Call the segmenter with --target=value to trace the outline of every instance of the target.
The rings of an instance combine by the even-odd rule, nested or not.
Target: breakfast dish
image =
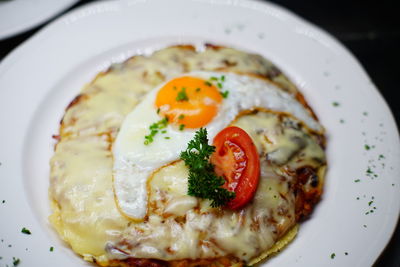
[[[399,180],[400,172],[400,147],[397,126],[388,106],[360,64],[346,48],[324,31],[279,6],[266,2],[246,0],[240,1],[157,0],[149,1],[120,0],[116,1],[96,1],[71,11],[50,23],[3,59],[0,65],[0,120],[2,124],[0,158],[0,240],[0,265],[13,265],[14,260],[21,266],[60,266],[64,267],[94,265],[84,261],[81,256],[91,259],[105,255],[101,240],[107,240],[107,236],[99,234],[104,227],[108,236],[117,238],[127,219],[119,224],[112,215],[122,216],[120,211],[115,209],[115,201],[109,208],[106,201],[101,204],[102,197],[112,199],[113,192],[100,190],[105,185],[89,183],[84,177],[94,165],[93,161],[81,162],[82,155],[97,143],[97,178],[112,179],[113,156],[108,147],[111,139],[106,135],[89,135],[96,122],[90,126],[88,115],[78,116],[79,110],[75,107],[77,122],[85,131],[78,131],[83,143],[78,144],[77,131],[70,127],[74,119],[70,120],[65,116],[65,133],[72,135],[68,145],[65,137],[57,146],[78,159],[70,164],[79,165],[81,185],[74,194],[78,196],[98,187],[98,203],[91,201],[94,215],[104,214],[103,219],[86,221],[92,228],[83,228],[77,219],[75,228],[66,228],[60,236],[47,218],[55,212],[50,209],[48,194],[49,186],[50,159],[54,156],[54,144],[58,142],[51,137],[59,132],[59,121],[65,115],[65,108],[80,91],[83,85],[115,63],[120,63],[134,55],[150,55],[155,51],[177,44],[202,44],[209,42],[259,54],[277,64],[302,92],[326,131],[327,140],[325,153],[329,164],[320,201],[313,209],[311,216],[301,222],[297,237],[275,257],[271,257],[255,266],[372,266],[388,243],[396,225],[400,208]],[[119,111],[102,119],[107,123],[122,124]],[[294,237],[295,228],[275,243],[279,246]],[[89,108],[96,105],[88,100],[96,96],[93,87],[88,99],[80,98]],[[132,111],[134,104],[128,108],[119,104],[125,101],[123,96],[116,106],[123,108],[126,115]],[[148,85],[148,91],[162,85],[162,80],[156,85]],[[168,137],[159,132],[154,139]],[[65,217],[71,210],[64,205]],[[98,29],[115,29],[106,33]],[[192,72],[217,70],[186,70]],[[178,73],[166,81],[179,77]],[[210,144],[214,141],[208,133]],[[24,228],[32,234],[21,232]],[[111,264],[107,257],[104,264]]]
[[[296,86],[272,63],[260,56],[230,48],[208,44],[203,47],[184,45],[167,47],[147,56],[137,55],[121,63],[114,64],[106,71],[101,73],[70,102],[61,121],[54,154],[51,160],[50,195],[53,210],[50,221],[61,237],[84,259],[105,266],[241,266],[256,263],[279,251],[295,237],[299,221],[310,214],[321,197],[326,167],[324,129]]]

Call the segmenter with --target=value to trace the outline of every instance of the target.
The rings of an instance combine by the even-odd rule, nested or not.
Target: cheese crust
[[[51,160],[50,187],[49,191],[53,212],[49,219],[63,240],[67,242],[77,254],[82,255],[84,259],[105,266],[241,266],[258,262],[280,250],[296,236],[298,220],[310,214],[321,195],[326,166],[324,133],[312,131],[302,122],[288,114],[259,109],[251,110],[241,113],[232,124],[241,127],[251,136],[260,154],[261,168],[260,182],[254,199],[240,211],[211,208],[208,201],[186,195],[188,170],[181,161],[176,161],[156,171],[149,180],[147,185],[149,197],[148,214],[144,222],[131,221],[120,213],[115,202],[112,181],[112,145],[123,119],[136,105],[147,92],[164,81],[177,75],[196,70],[234,72],[270,80],[283,90],[293,95],[315,117],[301,94],[276,66],[260,56],[220,46],[207,45],[205,51],[199,52],[191,46],[176,46],[163,49],[148,56],[135,56],[122,63],[112,65],[107,72],[101,73],[70,103],[60,124],[60,129],[54,155]]]

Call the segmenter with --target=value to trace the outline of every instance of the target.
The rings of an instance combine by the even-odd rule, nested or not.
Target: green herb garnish
[[[160,130],[166,128],[166,127],[168,123],[168,118],[166,117],[161,120],[155,123],[151,124],[149,128],[150,132],[150,134],[145,136],[145,140],[143,144],[148,145],[154,141],[154,137],[159,131]],[[162,133],[165,133],[163,130]]]
[[[225,92],[220,92],[220,93],[223,98],[227,98],[229,94],[229,91],[223,91]]]
[[[18,258],[13,257],[13,266],[15,266],[19,265],[20,261],[20,259]]]
[[[176,99],[178,101],[188,101],[189,99],[186,92],[186,88],[184,87],[182,87],[181,91],[178,92]]]
[[[30,230],[24,227],[23,227],[21,231],[23,233],[28,235],[32,235],[31,234]]]
[[[208,81],[205,81],[205,84],[208,86],[212,86],[213,84],[213,82],[215,82],[217,87],[220,89],[224,88],[223,87],[223,82],[225,81],[225,77],[223,74],[222,76],[218,78],[219,77],[211,76]],[[227,91],[220,91],[220,93],[223,98],[227,98],[229,94],[229,92]],[[199,88],[196,89],[196,90],[197,91]]]
[[[336,255],[335,253],[332,253],[330,257],[332,259],[334,259]]]
[[[212,86],[212,83],[208,81],[205,81],[204,84],[208,86]]]
[[[338,107],[340,104],[337,102],[333,102],[332,104],[334,107]]]
[[[211,204],[212,207],[217,207],[225,205],[227,202],[235,197],[235,193],[227,190],[221,187],[226,182],[223,178],[216,175],[214,171],[214,165],[209,162],[210,155],[215,151],[215,147],[208,144],[207,130],[201,127],[196,133],[193,140],[190,141],[186,150],[181,152],[180,157],[185,163],[185,165],[189,167],[188,188],[188,195],[208,199],[212,201]]]
[[[179,126],[179,130],[182,131],[184,130],[185,126],[184,124],[180,124]]]
[[[49,251],[52,252],[54,251],[54,247],[50,247]]]

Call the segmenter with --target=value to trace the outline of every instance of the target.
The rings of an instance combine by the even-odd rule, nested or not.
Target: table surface
[[[400,105],[396,105],[396,95],[397,85],[396,81],[399,70],[400,54],[400,27],[398,21],[398,11],[395,7],[395,1],[382,0],[378,2],[369,0],[361,1],[347,1],[341,0],[331,1],[305,0],[275,0],[271,1],[288,9],[325,30],[334,36],[352,52],[361,63],[389,105],[394,115],[398,126],[400,121]],[[398,225],[390,242],[374,266],[400,267],[400,225]],[[0,61],[16,47],[38,31],[44,24],[27,32],[5,40],[0,41]],[[81,0],[71,8],[56,16],[56,18],[72,9],[95,0]]]

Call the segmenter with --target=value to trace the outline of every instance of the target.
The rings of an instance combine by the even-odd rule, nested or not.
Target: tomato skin
[[[216,150],[211,157],[211,163],[215,165],[215,171],[218,175],[223,177],[226,181],[223,187],[236,193],[236,197],[225,205],[231,209],[239,209],[248,203],[253,197],[256,191],[259,182],[260,170],[260,162],[257,150],[250,136],[241,128],[235,126],[231,126],[224,129],[215,136],[213,144],[216,148]]]

